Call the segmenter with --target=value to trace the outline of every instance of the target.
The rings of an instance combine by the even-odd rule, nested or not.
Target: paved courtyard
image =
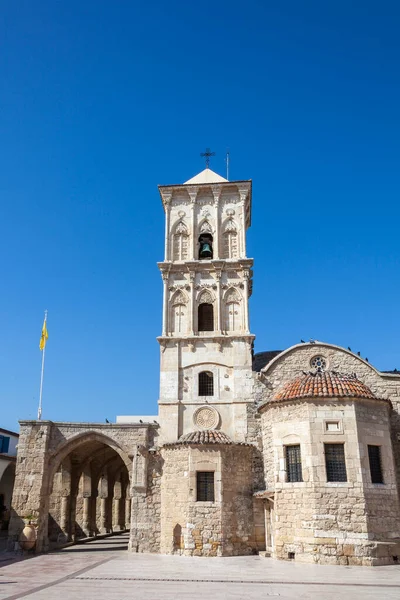
[[[268,597],[287,599],[335,600],[339,598],[367,600],[381,598],[392,600],[400,598],[400,566],[368,568],[303,565],[262,558],[257,556],[228,558],[196,558],[126,553],[127,535],[123,534],[68,548],[58,552],[10,563],[0,562],[0,598],[11,600],[27,597],[31,600],[72,600],[80,598],[99,600],[125,600],[147,598],[151,600],[187,600],[203,596],[211,596],[213,600],[250,600]]]

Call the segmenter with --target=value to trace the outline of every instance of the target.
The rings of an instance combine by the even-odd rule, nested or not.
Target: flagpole
[[[41,421],[42,409],[42,398],[43,386],[44,372],[45,354],[45,350],[46,344],[44,344],[42,355],[41,375],[40,384],[39,406],[38,407],[38,415],[37,419]],[[47,319],[47,311],[48,313],[47,309],[45,312],[44,325],[46,325]]]

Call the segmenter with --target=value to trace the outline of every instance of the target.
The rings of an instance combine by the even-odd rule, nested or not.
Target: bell
[[[200,254],[199,252],[200,259],[205,258],[212,258],[212,252],[210,244],[206,242],[205,242],[201,244]]]

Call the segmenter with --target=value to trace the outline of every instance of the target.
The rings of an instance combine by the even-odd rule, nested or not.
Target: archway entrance
[[[50,547],[59,546],[71,541],[76,541],[101,534],[125,531],[130,528],[129,474],[126,464],[118,452],[103,440],[89,435],[83,438],[78,445],[74,443],[69,453],[65,450],[53,459],[50,487],[48,533]]]

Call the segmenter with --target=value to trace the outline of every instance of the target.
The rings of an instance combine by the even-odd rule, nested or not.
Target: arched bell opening
[[[199,237],[199,260],[209,260],[213,258],[213,236],[209,233],[202,233]]]
[[[125,518],[126,508],[122,493],[129,487],[129,475],[127,467],[123,459],[117,451],[102,441],[91,438],[74,447],[69,454],[64,455],[57,466],[51,484],[48,529],[50,546],[57,546],[101,533],[108,533],[125,530]]]

